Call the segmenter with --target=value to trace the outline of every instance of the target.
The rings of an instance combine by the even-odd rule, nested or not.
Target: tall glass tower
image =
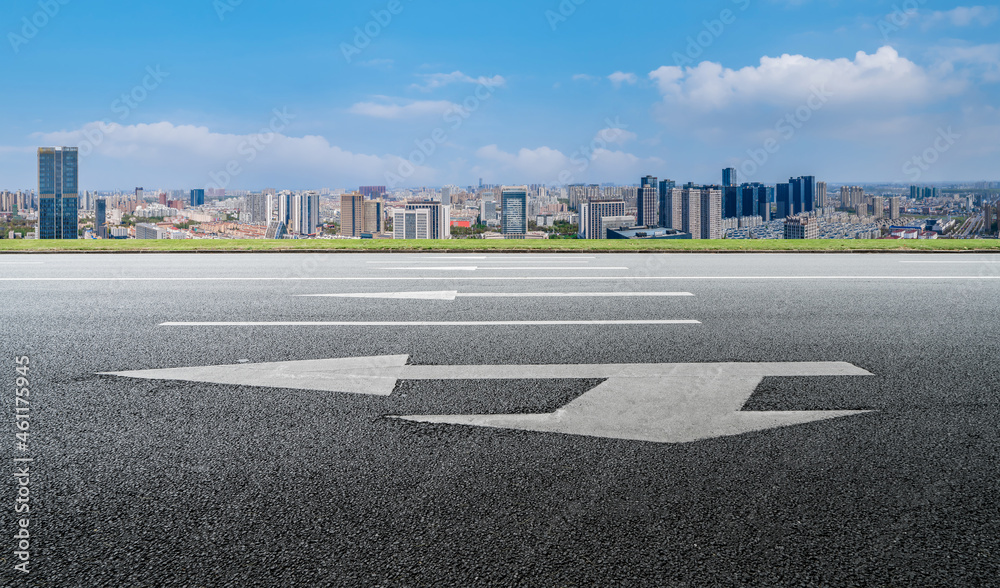
[[[79,203],[78,182],[78,149],[67,147],[38,148],[39,190],[39,216],[38,235],[39,239],[78,239],[78,207]]]

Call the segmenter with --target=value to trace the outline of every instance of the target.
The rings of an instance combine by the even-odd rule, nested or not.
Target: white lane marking
[[[491,267],[469,266],[446,266],[430,267],[417,266],[413,267],[385,267],[380,269],[391,271],[478,271],[482,270],[495,271],[503,270],[504,271],[538,270],[549,271],[624,271],[630,269],[629,267],[584,267],[580,266],[576,267],[531,267],[527,266],[515,267]]]
[[[0,265],[42,265],[46,262],[8,262],[0,261]]]
[[[286,321],[264,322],[165,322],[158,326],[165,327],[288,327],[303,326],[326,327],[350,327],[354,326],[375,327],[426,327],[509,326],[573,326],[596,325],[701,325],[701,321],[691,320],[600,320],[584,321],[579,321],[426,321],[407,322],[403,321],[373,321],[369,322],[341,321],[306,321],[298,322]]]
[[[515,276],[493,277],[446,277],[442,276],[388,277],[78,277],[0,277],[0,282],[200,282],[292,282],[301,281],[332,282],[370,282],[455,281],[647,281],[680,280],[743,281],[756,280],[797,281],[820,280],[876,280],[880,281],[895,280],[1000,280],[1000,276],[868,276],[856,275],[854,276]]]
[[[394,356],[197,367],[105,373],[112,376],[156,380],[169,380],[390,396],[399,380],[500,380],[603,379],[607,380],[551,414],[474,415],[417,415],[393,417],[411,422],[473,426],[666,443],[684,443],[869,413],[859,410],[758,412],[740,410],[765,376],[872,376],[869,372],[843,362],[779,363],[531,365],[407,366],[408,356]]]
[[[907,260],[898,262],[904,264],[998,264],[1000,261],[992,260],[972,260],[950,261],[926,260]]]
[[[459,262],[464,261],[481,261],[489,263],[504,263],[529,261],[533,263],[546,263],[550,261],[563,263],[568,262],[588,263],[597,257],[520,257],[516,256],[510,257],[473,257],[441,257],[406,259],[402,260],[398,259],[371,261],[367,261],[366,264],[376,265],[410,263],[424,263],[437,262],[445,260],[455,261]]]
[[[356,293],[319,294],[297,295],[297,297],[380,299],[392,299],[435,300],[454,301],[457,297],[480,298],[579,298],[624,297],[693,297],[694,294],[686,292],[587,292],[565,293],[461,293],[457,291],[431,291],[427,292]]]

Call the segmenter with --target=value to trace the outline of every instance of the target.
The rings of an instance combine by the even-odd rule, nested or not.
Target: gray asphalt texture
[[[2,256],[3,302],[2,369],[12,383],[16,356],[30,355],[32,400],[32,573],[14,573],[14,480],[0,470],[0,586],[1000,586],[1000,320],[1000,262],[1000,256],[877,255],[602,255],[559,263],[544,256],[497,256],[475,261],[432,255],[140,255]],[[598,381],[523,381],[401,382],[390,397],[124,379],[95,373],[156,368],[399,354],[430,365],[845,361],[869,370],[874,378],[767,378],[746,405],[747,410],[874,410],[872,414],[687,444],[663,444],[403,422],[388,415],[551,412],[583,393]],[[161,327],[167,321],[442,321],[531,320],[696,319],[703,325],[456,327]],[[573,299],[463,298],[450,302],[299,298],[296,294],[429,290],[472,292],[688,291],[694,298]],[[391,269],[406,266],[627,266],[629,270],[480,270],[472,273]],[[0,460],[10,465],[13,457],[13,388],[4,386]],[[675,276],[670,280],[460,280],[456,277]],[[431,281],[325,281],[312,278],[442,277]],[[765,280],[765,276],[868,276],[862,279]],[[153,281],[167,277],[251,278],[255,280]],[[52,277],[104,277],[94,281],[26,281]],[[930,276],[925,280],[877,279],[892,276]]]

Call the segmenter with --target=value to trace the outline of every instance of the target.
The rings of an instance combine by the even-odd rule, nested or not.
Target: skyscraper
[[[776,195],[777,213],[776,218],[780,219],[789,217],[793,215],[792,198],[792,192],[791,185],[786,183],[787,184],[777,184],[776,189]]]
[[[722,212],[723,218],[738,218],[749,215],[744,214],[743,209],[743,190],[737,186],[723,186],[722,190],[723,194],[723,201]]]
[[[791,210],[790,214],[795,215],[813,212],[815,209],[816,185],[815,177],[811,176],[804,176],[796,178],[790,178],[789,183],[791,190]]]
[[[818,208],[824,208],[828,207],[827,185],[826,182],[816,182],[816,202],[815,206]]]
[[[891,197],[889,201],[890,215],[890,220],[896,220],[900,218],[901,214],[900,206],[901,202],[901,197]]]
[[[737,170],[734,168],[724,168],[722,174],[722,183],[723,187],[736,186],[738,185],[737,174]]]
[[[385,231],[384,212],[384,202],[380,199],[375,200],[368,200],[363,203],[364,213],[364,233],[375,234],[383,233]]]
[[[341,195],[341,207],[340,232],[342,236],[351,237],[360,237],[364,230],[364,196],[360,193],[355,192]]]
[[[38,148],[39,190],[40,197],[38,239],[78,239],[78,149],[68,147]]]
[[[102,239],[107,239],[107,223],[106,218],[107,214],[107,201],[104,199],[97,199],[95,202],[95,232],[96,236]]]
[[[506,239],[524,239],[528,229],[527,212],[527,186],[518,186],[516,187],[504,187],[501,191],[502,218],[501,223],[502,232]]]
[[[201,206],[205,204],[205,189],[194,189],[190,191],[190,206],[194,207]]]
[[[657,178],[651,176],[647,176],[641,179],[641,185],[638,191],[637,200],[637,225],[645,227],[654,227],[659,226],[660,222],[659,207],[659,190]]]

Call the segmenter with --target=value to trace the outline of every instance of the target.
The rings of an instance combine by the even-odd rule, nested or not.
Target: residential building
[[[364,197],[361,193],[355,192],[341,195],[340,232],[341,236],[359,238],[365,230]]]
[[[817,221],[814,217],[804,216],[794,216],[786,219],[784,226],[785,234],[784,239],[817,239],[819,236],[819,226]]]
[[[651,176],[647,176],[641,179],[641,185],[637,193],[637,222],[639,226],[652,227],[659,226],[660,221],[659,208],[659,191],[657,178]]]
[[[319,219],[319,194],[316,192],[307,192],[294,195],[292,202],[292,232],[302,235],[313,235],[317,234],[320,224]]]

